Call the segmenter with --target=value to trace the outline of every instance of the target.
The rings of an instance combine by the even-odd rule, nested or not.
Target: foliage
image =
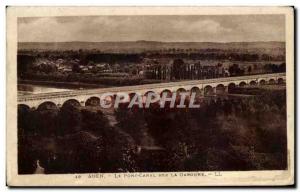
[[[118,122],[116,126],[111,126],[106,115],[98,107],[80,107],[72,105],[64,105],[60,108],[48,107],[41,107],[35,110],[24,107],[18,107],[18,150],[19,174],[32,174],[36,167],[36,161],[39,160],[47,173],[127,172],[172,171],[202,171],[243,170],[277,170],[286,169],[287,165],[286,92],[281,90],[266,90],[253,97],[223,99],[219,98],[206,98],[200,103],[202,107],[191,109],[185,108],[181,109],[161,108],[154,103],[149,109],[127,108],[126,104],[114,112]]]

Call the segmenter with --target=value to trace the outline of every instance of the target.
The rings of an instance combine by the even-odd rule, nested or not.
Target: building
[[[198,61],[199,62],[191,61],[184,61],[180,59],[176,59],[171,62],[167,63],[161,63],[157,62],[150,65],[148,64],[146,68],[145,77],[149,79],[173,80],[192,79],[206,79],[213,78],[224,77],[229,74],[228,69],[224,68],[222,64],[219,63],[214,65],[203,65]]]

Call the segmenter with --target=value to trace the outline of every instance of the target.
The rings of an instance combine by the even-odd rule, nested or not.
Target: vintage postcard
[[[285,186],[294,184],[294,7],[15,7],[7,7],[7,186]]]

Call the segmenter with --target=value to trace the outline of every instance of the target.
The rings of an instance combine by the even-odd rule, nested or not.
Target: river
[[[80,88],[68,88],[56,86],[47,85],[43,85],[27,84],[18,84],[18,95],[26,95],[42,93],[49,93],[54,92],[67,91],[79,89]]]

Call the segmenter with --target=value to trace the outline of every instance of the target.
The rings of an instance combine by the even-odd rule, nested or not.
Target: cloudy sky
[[[284,15],[249,15],[223,16],[94,16],[72,17],[54,17],[18,18],[18,38],[19,42],[57,42],[80,41],[98,42],[109,41],[128,41],[145,40],[154,41],[177,42],[230,42],[253,41],[284,41],[285,37],[284,20]]]

